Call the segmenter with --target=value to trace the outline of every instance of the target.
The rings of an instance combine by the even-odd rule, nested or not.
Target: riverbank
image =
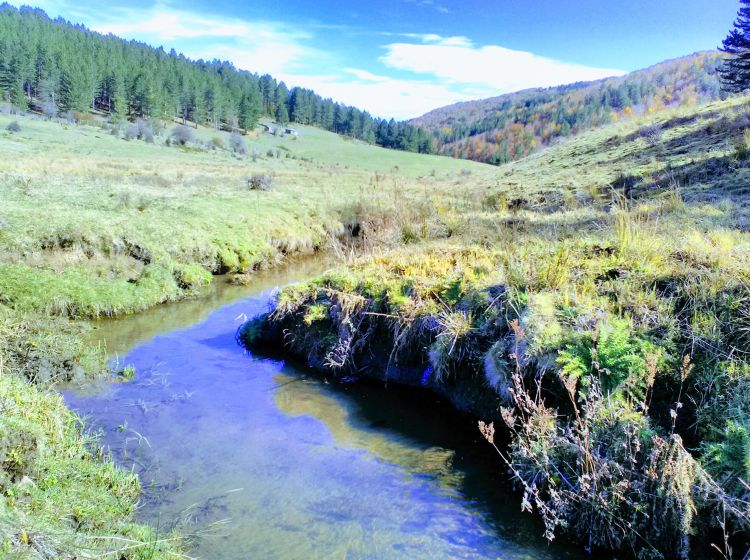
[[[749,412],[746,401],[748,341],[746,335],[750,245],[745,197],[747,165],[741,146],[746,109],[735,101],[672,117],[588,134],[504,168],[505,184],[488,194],[483,206],[465,209],[459,233],[448,238],[380,253],[281,292],[274,311],[248,324],[241,336],[249,346],[271,342],[304,359],[314,367],[337,376],[364,376],[423,387],[447,396],[460,409],[472,411],[483,421],[482,434],[498,450],[519,486],[522,508],[542,515],[549,539],[563,533],[591,551],[671,559],[732,553],[730,547],[745,551],[750,518],[746,500]]]
[[[242,560],[249,558],[335,558],[345,556],[433,558],[502,558],[544,560],[581,559],[582,553],[571,546],[545,543],[538,519],[518,515],[517,505],[508,500],[509,486],[498,481],[498,458],[483,444],[471,418],[454,412],[446,402],[431,395],[366,381],[337,383],[317,376],[302,364],[272,352],[248,352],[235,342],[234,335],[243,318],[266,311],[275,286],[309,278],[325,269],[322,262],[317,271],[292,264],[276,273],[259,273],[252,286],[213,297],[179,303],[106,323],[93,335],[107,341],[118,340],[120,363],[131,366],[136,373],[129,383],[99,383],[62,392],[69,407],[85,417],[88,425],[100,432],[117,465],[137,473],[144,487],[137,519],[166,530],[176,525],[186,535],[203,529],[191,542],[190,556],[209,559]],[[162,313],[175,319],[162,323]]]
[[[260,136],[257,144],[270,143],[265,156],[238,158],[228,150],[197,145],[188,149],[117,139],[94,127],[20,119],[21,133],[1,132],[4,207],[0,211],[0,296],[5,344],[2,351],[10,422],[27,419],[31,451],[22,468],[3,484],[5,553],[45,558],[32,542],[60,542],[57,557],[79,555],[88,541],[119,547],[126,557],[179,555],[169,537],[159,540],[142,527],[130,529],[137,497],[133,479],[97,488],[95,480],[59,471],[79,485],[74,492],[102,503],[120,502],[117,515],[82,509],[108,523],[89,526],[52,476],[41,507],[27,488],[57,471],[40,457],[78,457],[91,469],[111,469],[74,425],[60,446],[46,445],[42,408],[64,414],[47,391],[63,380],[102,373],[105,353],[82,342],[81,320],[132,313],[172,300],[199,296],[216,273],[230,273],[240,280],[283,257],[330,245],[368,255],[351,267],[283,292],[272,324],[290,329],[292,347],[315,365],[338,371],[406,372],[451,396],[465,382],[456,404],[467,410],[486,400],[486,420],[499,399],[513,415],[505,416],[514,445],[500,449],[526,488],[526,503],[540,507],[550,534],[564,530],[587,546],[683,555],[696,527],[716,527],[716,506],[741,527],[745,438],[747,431],[744,289],[747,269],[746,157],[741,145],[747,114],[739,99],[661,117],[645,118],[594,131],[499,169],[452,160],[384,151],[305,128],[299,140]],[[609,451],[615,440],[639,450],[634,456],[593,454],[590,433]],[[255,174],[274,178],[272,191],[249,190],[247,179]],[[667,510],[668,528],[655,536],[643,527]],[[550,473],[544,465],[594,465],[593,471]],[[546,403],[524,397],[539,379]],[[639,502],[638,493],[653,492],[669,499]],[[613,501],[603,504],[597,488],[610,488]],[[594,488],[581,482],[600,475]],[[627,479],[628,493],[617,485]]]
[[[134,475],[117,470],[79,419],[66,410],[55,390],[61,383],[107,375],[105,361],[110,349],[91,345],[86,321],[141,312],[166,302],[203,297],[216,274],[231,275],[237,284],[248,283],[257,269],[272,268],[294,256],[355,244],[361,248],[402,239],[402,227],[418,218],[412,201],[423,199],[426,183],[437,185],[447,201],[454,200],[450,190],[462,172],[479,178],[485,166],[380,149],[304,126],[297,140],[260,134],[250,140],[250,154],[240,157],[231,152],[228,134],[206,129],[196,131],[197,142],[185,147],[167,146],[164,131],[153,144],[111,136],[104,123],[97,126],[45,121],[31,116],[0,115],[0,186],[3,202],[0,214],[0,358],[2,372],[0,390],[0,491],[0,551],[7,558],[92,558],[115,554],[127,559],[182,557],[187,546],[183,539],[134,523],[140,484]],[[256,176],[269,178],[271,191],[252,190],[249,180]],[[19,122],[19,132],[5,130],[13,119]]]

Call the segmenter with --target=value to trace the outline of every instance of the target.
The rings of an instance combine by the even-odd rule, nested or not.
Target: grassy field
[[[747,366],[750,298],[746,295],[748,254],[746,194],[750,153],[750,118],[743,98],[651,118],[634,119],[591,132],[502,168],[376,148],[303,126],[299,138],[252,135],[247,156],[231,154],[229,134],[199,129],[195,144],[168,147],[166,131],[150,143],[113,136],[106,127],[68,124],[0,114],[0,314],[0,435],[0,529],[5,537],[0,546],[5,557],[54,558],[118,557],[131,559],[180,557],[182,542],[131,522],[139,488],[136,479],[113,468],[50,389],[58,382],[103,371],[104,351],[85,344],[86,319],[138,312],[166,301],[198,296],[215,274],[225,273],[242,283],[257,269],[272,266],[291,255],[327,249],[359,255],[349,266],[281,293],[279,309],[264,325],[291,329],[291,348],[319,367],[338,372],[367,364],[402,382],[427,385],[469,411],[504,408],[510,447],[498,447],[553,533],[562,532],[600,548],[632,548],[657,557],[682,555],[697,526],[716,529],[720,509],[734,527],[744,528],[743,487],[737,480],[747,471],[750,431]],[[251,190],[247,181],[254,176],[271,177],[271,191]],[[591,451],[621,445],[638,451],[626,456]],[[648,532],[654,514],[666,519],[662,534]],[[592,476],[609,493],[583,492]],[[546,401],[537,401],[525,390],[538,382]],[[20,132],[5,130],[16,119]],[[578,491],[559,485],[572,480]]]
[[[471,184],[461,201],[443,204],[438,196],[423,228],[431,233],[425,241],[364,256],[348,266],[282,292],[275,312],[246,326],[246,343],[274,340],[327,373],[352,375],[363,370],[375,377],[427,387],[494,423],[480,426],[487,440],[496,446],[523,493],[523,508],[542,515],[550,537],[562,533],[594,551],[611,550],[646,558],[731,557],[746,550],[750,516],[746,483],[750,478],[750,291],[750,241],[747,199],[750,171],[750,115],[746,99],[735,99],[658,117],[638,119],[594,131],[498,169],[495,178]]]
[[[99,124],[78,125],[0,114],[0,341],[0,558],[181,558],[182,540],[132,523],[140,489],[134,475],[116,470],[52,390],[57,383],[103,372],[106,351],[87,346],[83,320],[137,312],[166,301],[198,296],[216,273],[232,274],[236,282],[245,282],[256,269],[277,265],[291,255],[355,245],[366,248],[382,242],[399,243],[406,236],[422,237],[411,225],[428,211],[422,207],[428,193],[438,192],[447,200],[458,200],[453,191],[469,177],[488,181],[494,170],[477,164],[380,149],[308,127],[298,127],[300,138],[278,137],[259,132],[248,138],[248,155],[233,155],[228,134],[206,129],[196,130],[196,141],[184,147],[168,146],[169,130],[157,135],[153,144],[115,136]],[[271,191],[250,190],[247,180],[254,176],[271,177]],[[6,130],[13,120],[21,126],[17,133]]]
[[[0,141],[3,205],[0,211],[0,301],[14,307],[76,317],[88,317],[132,312],[178,297],[210,280],[210,273],[225,272],[242,273],[277,262],[285,254],[314,251],[346,233],[344,224],[357,219],[357,205],[364,193],[376,188],[384,206],[397,204],[399,197],[420,195],[427,185],[449,191],[460,172],[486,173],[484,166],[445,159],[390,151],[350,141],[322,131],[300,126],[300,139],[260,134],[251,140],[251,149],[262,155],[238,158],[225,149],[209,150],[191,145],[183,148],[163,146],[164,138],[157,137],[155,145],[119,139],[98,128],[21,119],[21,133],[4,132],[12,117],[0,116]],[[267,192],[249,190],[247,179],[256,174],[272,176],[274,188]],[[217,138],[228,146],[226,133],[200,130],[199,139]]]

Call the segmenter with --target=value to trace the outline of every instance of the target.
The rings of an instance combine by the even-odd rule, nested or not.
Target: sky
[[[672,58],[718,47],[730,28],[740,3],[734,0],[394,0],[344,2],[340,0],[235,1],[231,0],[109,0],[103,10],[101,0],[38,0],[30,3],[45,10],[49,15],[84,24],[94,30],[177,50],[192,58],[229,60],[239,68],[262,74],[268,72],[288,85],[312,88],[325,97],[365,109],[380,117],[410,118],[455,102],[489,97],[532,87],[544,87],[619,75]]]

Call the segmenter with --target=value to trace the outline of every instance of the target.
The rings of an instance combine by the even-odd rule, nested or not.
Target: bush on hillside
[[[270,191],[273,187],[273,177],[268,175],[259,174],[255,174],[249,178],[247,182],[249,189],[251,190]]]
[[[56,117],[58,113],[57,106],[52,101],[47,101],[42,103],[40,108],[42,112],[46,117],[51,119]]]
[[[241,134],[237,132],[233,132],[230,138],[230,143],[233,153],[241,155],[247,155],[248,152],[246,143],[244,138]]]
[[[154,136],[151,124],[142,119],[137,119],[135,122],[129,125],[125,133],[125,138],[128,140],[138,139],[150,143],[154,143]]]
[[[16,121],[12,121],[11,123],[7,125],[6,130],[12,133],[17,133],[21,131],[21,127],[19,123]]]
[[[656,124],[643,128],[641,132],[641,136],[646,139],[648,143],[652,146],[658,146],[661,141],[663,132],[662,127]]]
[[[66,112],[60,114],[60,118],[63,123],[72,124],[77,124],[78,120],[75,114],[71,111],[64,111]]]
[[[172,130],[170,135],[172,142],[178,145],[183,146],[189,143],[194,141],[195,137],[193,130],[183,125],[176,125]]]

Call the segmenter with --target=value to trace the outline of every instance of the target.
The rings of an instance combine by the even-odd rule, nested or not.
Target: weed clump
[[[151,124],[145,120],[141,119],[138,119],[127,127],[125,134],[125,139],[130,140],[137,139],[142,140],[148,143],[154,143],[154,133]]]
[[[233,132],[230,138],[230,145],[233,153],[240,155],[247,155],[248,152],[247,145],[244,138],[241,134],[237,132]]]
[[[185,146],[190,143],[195,141],[195,136],[194,131],[190,128],[184,125],[175,125],[172,129],[170,134],[170,138],[173,143],[180,146]]]
[[[0,419],[0,464],[0,488],[6,488],[11,484],[20,480],[25,476],[33,475],[33,469],[41,459],[41,455],[44,451],[44,437],[39,426],[23,418],[3,415]]]
[[[211,283],[212,277],[211,273],[201,266],[195,263],[190,264],[181,264],[175,265],[174,272],[175,279],[180,289],[187,290],[199,290],[207,286]]]
[[[268,191],[272,190],[274,184],[274,180],[272,176],[263,174],[255,174],[247,179],[247,185],[250,190],[264,191]]]
[[[9,132],[13,133],[17,133],[21,132],[21,127],[18,121],[13,121],[7,125],[6,130]]]

